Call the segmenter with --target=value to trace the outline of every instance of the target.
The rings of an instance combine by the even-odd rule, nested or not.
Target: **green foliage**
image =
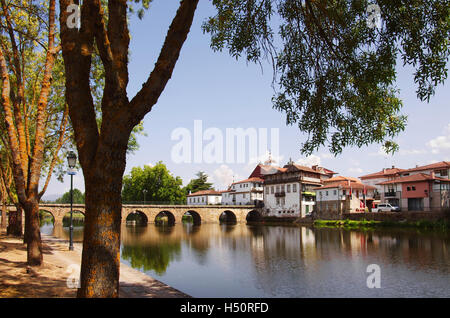
[[[123,180],[122,201],[125,202],[129,202],[144,201],[144,190],[146,190],[145,201],[149,203],[176,203],[185,202],[186,197],[185,194],[181,188],[182,182],[182,178],[172,176],[170,172],[164,164],[160,161],[153,167],[148,166],[132,168],[130,175],[126,175]]]
[[[348,229],[360,229],[380,227],[391,227],[414,228],[436,230],[447,231],[450,227],[450,222],[442,220],[435,221],[425,220],[413,221],[409,222],[399,221],[382,221],[366,220],[364,219],[359,221],[357,220],[350,220],[347,219],[343,220],[314,220],[314,226],[319,227],[342,227]]]
[[[208,190],[212,189],[212,183],[208,183],[207,181],[208,177],[203,171],[200,171],[196,174],[197,178],[191,180],[187,186],[183,188],[184,191],[187,196],[190,192],[193,193],[198,192],[196,191]]]
[[[81,212],[77,211],[73,211],[72,220],[73,227],[74,226],[84,226],[84,222],[85,218],[83,214]],[[70,213],[66,213],[66,215],[64,216],[62,221],[63,227],[69,227],[70,225]]]
[[[138,17],[139,19],[143,19],[145,11],[148,10],[150,5],[153,0],[128,0],[128,8],[131,13],[137,12]],[[134,5],[135,4],[140,4],[140,6],[137,10],[136,12]]]
[[[395,85],[397,61],[401,58],[404,64],[415,68],[414,79],[417,85],[417,97],[428,102],[438,84],[442,84],[447,77],[447,62],[449,57],[450,7],[447,0],[405,0],[401,1],[333,0],[302,1],[286,0],[279,1],[263,0],[212,0],[218,13],[203,23],[203,30],[211,35],[211,47],[217,51],[227,49],[232,57],[238,58],[244,55],[248,61],[259,62],[268,56],[272,57],[275,70],[274,78],[278,87],[273,98],[274,108],[285,113],[287,125],[297,125],[308,137],[302,146],[302,153],[308,154],[327,144],[333,154],[339,154],[345,146],[355,145],[359,147],[373,143],[382,143],[387,152],[393,152],[399,148],[393,140],[405,127],[406,117],[400,114],[403,102],[398,98],[399,92]],[[381,28],[373,28],[367,23],[369,16],[366,9],[374,2],[381,8]],[[278,28],[278,38],[274,36],[274,28]]]
[[[73,189],[73,204],[84,204],[85,202],[85,196],[81,191],[77,189]],[[70,191],[64,193],[63,196],[56,200],[55,199],[55,203],[63,204],[67,204],[70,203]]]
[[[130,261],[132,267],[135,268],[142,269],[145,271],[152,270],[159,275],[164,274],[170,262],[180,256],[181,250],[181,246],[180,242],[166,242],[162,241],[155,244],[148,243],[144,245],[124,245],[121,252],[121,256],[126,260]]]

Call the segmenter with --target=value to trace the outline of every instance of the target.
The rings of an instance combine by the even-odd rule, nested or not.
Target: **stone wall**
[[[416,211],[394,212],[387,212],[365,213],[351,213],[343,214],[342,219],[357,220],[361,220],[388,221],[408,221],[413,222],[421,220],[435,221],[444,220],[450,220],[450,211],[442,211],[438,210],[436,211]]]

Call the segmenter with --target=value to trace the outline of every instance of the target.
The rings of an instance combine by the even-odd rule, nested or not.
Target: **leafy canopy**
[[[129,175],[124,176],[123,180],[122,201],[125,202],[137,202],[144,201],[144,192],[145,190],[145,202],[162,203],[184,203],[186,198],[185,194],[182,190],[182,178],[172,176],[170,172],[164,164],[160,161],[155,166],[133,167]]]
[[[308,136],[301,149],[307,155],[327,144],[333,154],[339,154],[345,146],[355,145],[359,147],[373,143],[383,143],[386,151],[391,152],[399,148],[393,140],[405,127],[406,116],[401,115],[402,102],[398,97],[399,91],[395,85],[396,77],[395,67],[399,60],[414,68],[414,78],[417,96],[421,101],[429,101],[437,85],[442,84],[447,77],[447,63],[449,55],[450,8],[448,0],[380,0],[374,1],[358,0],[212,0],[218,12],[203,23],[203,30],[211,35],[211,47],[216,51],[228,50],[230,55],[238,59],[243,55],[249,62],[258,62],[267,57],[273,58],[276,92],[273,97],[273,107],[285,113],[287,125],[296,125]],[[368,10],[370,4],[376,4],[380,9],[381,24],[377,27],[367,22],[377,16]]]
[[[76,204],[84,204],[85,202],[85,195],[80,190],[75,188],[74,190],[73,188],[73,203]],[[61,197],[54,201],[56,202],[54,203],[67,204],[71,202],[71,195],[69,190],[68,192],[64,193]]]
[[[204,171],[200,171],[196,174],[197,178],[191,180],[188,185],[184,187],[184,191],[186,194],[193,193],[198,192],[196,191],[208,190],[212,189],[212,183],[207,183],[208,175],[203,172]]]

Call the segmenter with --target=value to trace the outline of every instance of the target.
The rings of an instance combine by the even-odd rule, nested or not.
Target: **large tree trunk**
[[[6,200],[3,199],[2,202],[2,212],[1,223],[0,225],[2,229],[6,228],[7,209]]]
[[[16,211],[10,211],[7,230],[7,235],[17,236],[18,237],[22,236],[22,209],[20,206],[16,206]]]
[[[106,142],[109,146],[99,146],[100,150],[95,163],[88,170],[84,170],[86,196],[85,199],[86,208],[81,273],[81,286],[78,292],[78,297],[119,297],[120,245],[121,217],[121,196],[122,180],[125,167],[126,149],[128,137],[121,136],[121,142],[111,137],[116,146],[112,148],[110,142]]]
[[[33,266],[40,266],[43,260],[42,247],[41,237],[40,233],[39,214],[39,204],[37,200],[32,200],[25,205],[26,238],[27,248],[27,261],[28,265]]]

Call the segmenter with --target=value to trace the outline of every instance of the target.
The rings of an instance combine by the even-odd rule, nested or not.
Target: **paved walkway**
[[[0,286],[4,291],[0,293],[1,297],[76,297],[76,290],[66,286],[69,276],[78,279],[81,260],[82,243],[74,243],[74,251],[68,251],[68,241],[42,234],[44,254],[44,265],[35,269],[27,267],[25,263],[26,257],[26,246],[21,243],[22,239],[9,238],[4,236],[0,242],[0,251],[4,254],[0,258]],[[120,286],[119,297],[128,298],[184,298],[191,297],[121,262],[120,271]]]

